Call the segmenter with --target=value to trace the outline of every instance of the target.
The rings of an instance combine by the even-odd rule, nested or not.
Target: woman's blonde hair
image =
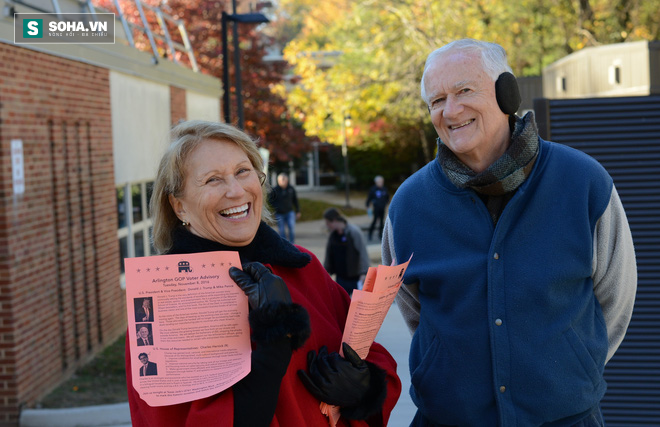
[[[161,159],[149,204],[153,225],[152,239],[154,248],[161,254],[166,252],[173,246],[172,233],[180,222],[169,201],[169,195],[181,198],[183,189],[186,171],[186,163],[191,153],[205,140],[213,140],[234,142],[244,151],[258,175],[261,183],[263,199],[262,214],[262,221],[271,222],[272,216],[265,201],[268,193],[263,160],[259,152],[255,141],[242,131],[235,127],[225,123],[196,120],[181,122],[171,130],[170,135],[171,144]]]

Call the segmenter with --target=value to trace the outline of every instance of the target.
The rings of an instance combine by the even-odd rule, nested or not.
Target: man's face
[[[150,308],[150,300],[145,299],[144,301],[143,299],[143,307],[146,308]]]
[[[148,362],[148,357],[144,355],[140,357],[139,358],[139,359],[145,366]]]
[[[141,327],[139,330],[139,334],[142,339],[143,337],[143,339],[148,337],[148,329],[145,327]]]
[[[277,179],[278,185],[282,188],[286,188],[288,184],[289,180],[287,176],[283,175],[279,175]]]
[[[429,68],[424,82],[429,101],[431,120],[441,140],[463,162],[477,172],[484,170],[505,152],[509,141],[508,117],[500,109],[496,101],[494,80],[484,71],[480,54],[476,52],[449,52],[439,56]]]
[[[335,223],[334,221],[330,221],[326,219],[325,218],[325,222],[327,229],[331,232],[333,232],[335,229],[334,225]]]

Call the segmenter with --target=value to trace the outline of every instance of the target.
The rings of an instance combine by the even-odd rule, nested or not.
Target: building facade
[[[157,163],[166,147],[169,128],[181,120],[194,118],[220,120],[221,83],[218,79],[200,74],[164,59],[155,63],[151,54],[136,50],[127,41],[120,22],[116,22],[116,44],[106,45],[16,45],[13,41],[13,12],[35,12],[29,6],[0,2],[0,127],[0,425],[17,426],[21,408],[31,407],[126,330],[126,311],[122,257],[150,255],[149,234],[150,220],[146,204]],[[59,2],[60,8],[80,11],[80,2]],[[36,6],[44,9],[58,2],[47,2]]]

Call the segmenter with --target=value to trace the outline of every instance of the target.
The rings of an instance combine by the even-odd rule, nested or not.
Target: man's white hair
[[[426,61],[423,75],[421,81],[421,96],[428,106],[429,100],[426,93],[425,82],[426,75],[429,67],[441,59],[442,56],[448,53],[457,51],[468,52],[480,52],[484,69],[495,83],[500,74],[507,72],[514,73],[508,64],[507,55],[503,47],[498,44],[489,42],[466,38],[451,42],[435,50],[429,54]]]

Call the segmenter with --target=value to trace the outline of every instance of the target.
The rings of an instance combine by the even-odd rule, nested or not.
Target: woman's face
[[[205,140],[190,154],[185,166],[185,176],[182,196],[178,198],[170,195],[170,202],[179,219],[189,223],[189,229],[195,235],[230,246],[245,246],[253,240],[261,221],[262,205],[262,191],[258,174],[244,151],[232,141]]]

